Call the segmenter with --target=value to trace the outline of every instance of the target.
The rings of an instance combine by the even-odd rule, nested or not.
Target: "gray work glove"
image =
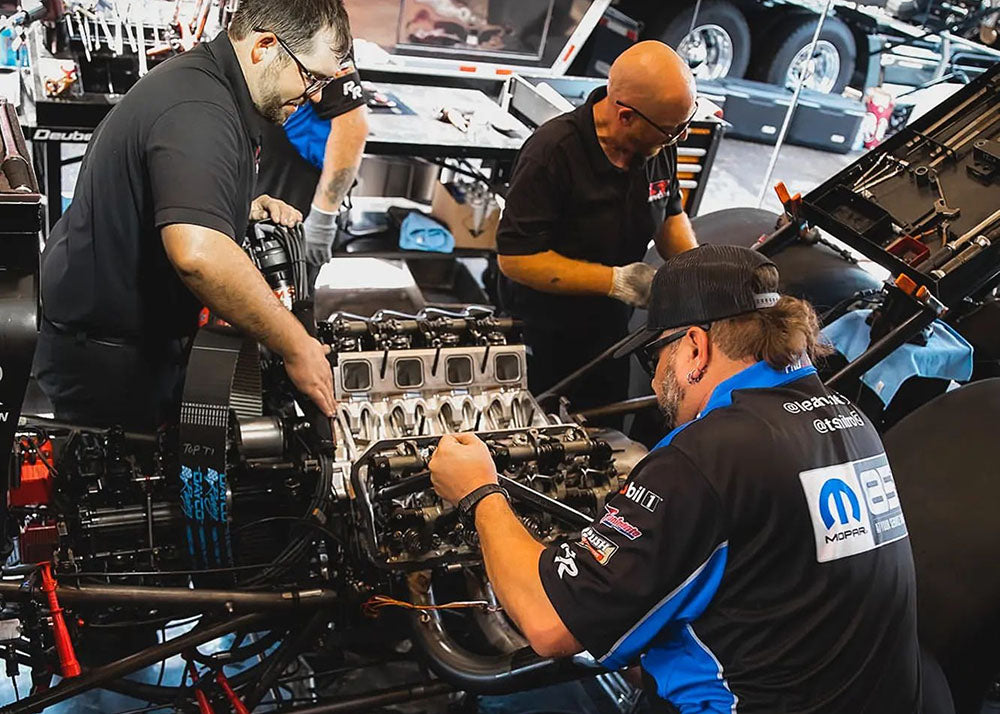
[[[656,272],[655,268],[642,262],[637,262],[628,265],[613,268],[613,284],[609,296],[633,307],[645,308],[649,300],[652,280]]]
[[[312,205],[311,209],[303,224],[305,240],[306,257],[309,264],[320,267],[332,258],[332,247],[336,234],[336,212],[329,212]]]

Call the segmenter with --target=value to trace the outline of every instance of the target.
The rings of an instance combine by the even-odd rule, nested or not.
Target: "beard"
[[[259,113],[270,123],[281,126],[285,122],[284,110],[284,105],[279,94],[272,90],[263,96],[260,103],[257,108]]]
[[[269,122],[281,126],[285,120],[284,107],[285,103],[282,99],[279,92],[276,88],[278,81],[278,77],[283,68],[277,61],[265,68],[262,76],[261,83],[266,89],[262,91],[260,99],[256,105],[257,111]]]
[[[686,389],[677,378],[674,369],[669,369],[660,384],[660,389],[657,398],[658,405],[664,418],[666,430],[671,432],[677,425],[679,408],[686,395]]]

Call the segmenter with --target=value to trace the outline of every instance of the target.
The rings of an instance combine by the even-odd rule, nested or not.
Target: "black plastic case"
[[[862,104],[838,95],[830,95],[804,89],[800,94],[798,106],[794,113],[786,139],[788,143],[839,153],[849,153],[857,135],[866,112]],[[726,136],[771,144],[775,143],[793,94],[790,90],[761,82],[739,79],[723,79],[711,84],[726,96],[725,119],[733,125]]]

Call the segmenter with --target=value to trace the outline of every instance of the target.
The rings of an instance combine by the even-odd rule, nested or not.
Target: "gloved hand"
[[[307,262],[315,266],[321,266],[330,260],[332,256],[332,247],[336,234],[336,212],[329,212],[312,205],[311,209],[303,224]]]
[[[649,300],[652,280],[656,272],[655,268],[642,262],[637,262],[627,265],[613,268],[613,284],[609,296],[633,307],[645,308]]]

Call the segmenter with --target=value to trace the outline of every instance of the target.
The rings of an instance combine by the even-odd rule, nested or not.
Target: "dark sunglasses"
[[[632,111],[641,118],[665,136],[665,146],[669,146],[677,143],[688,129],[693,121],[698,109],[698,103],[695,99],[694,108],[691,114],[685,122],[677,128],[672,131],[668,131],[652,120],[635,107],[620,101],[616,101],[616,104]]]
[[[306,88],[302,96],[309,97],[317,93],[334,81],[335,77],[321,77],[310,71],[298,58],[290,48],[288,44],[278,35],[262,28],[254,28],[254,32],[269,33],[274,34],[276,40],[282,48],[296,64],[303,78]]]
[[[656,339],[644,345],[637,350],[635,354],[640,364],[651,377],[655,375],[656,370],[662,350],[667,346],[679,340],[685,336],[690,328],[690,326],[665,336]],[[710,325],[706,324],[694,325],[705,331],[710,330]]]

